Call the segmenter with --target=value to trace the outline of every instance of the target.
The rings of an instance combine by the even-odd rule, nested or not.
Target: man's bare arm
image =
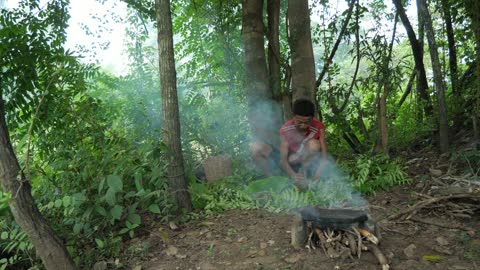
[[[282,138],[280,146],[280,162],[283,169],[287,174],[294,178],[296,173],[293,170],[290,165],[288,161],[288,143]]]

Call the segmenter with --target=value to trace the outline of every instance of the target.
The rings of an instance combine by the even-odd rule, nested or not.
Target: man
[[[293,103],[292,111],[294,115],[292,119],[286,122],[280,129],[280,137],[281,141],[279,149],[280,159],[280,164],[283,170],[298,183],[304,182],[305,174],[314,181],[318,181],[321,175],[324,163],[327,158],[327,149],[325,139],[325,127],[323,123],[314,118],[315,106],[311,101],[304,99],[299,99]],[[256,143],[251,145],[252,156],[258,166],[268,175],[272,175],[269,160],[274,159],[278,151],[271,145],[264,143]]]

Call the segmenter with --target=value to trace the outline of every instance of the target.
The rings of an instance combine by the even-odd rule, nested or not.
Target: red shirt
[[[317,119],[313,118],[311,122],[309,127],[307,128],[307,132],[302,136],[297,130],[293,119],[286,122],[280,129],[280,137],[288,143],[289,149],[289,153],[293,153],[297,152],[299,147],[303,140],[307,138],[310,139],[320,139],[320,130],[325,128],[324,124]]]

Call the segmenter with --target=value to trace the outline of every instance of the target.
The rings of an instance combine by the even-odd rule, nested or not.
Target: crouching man
[[[304,184],[305,177],[309,178],[314,182],[318,181],[322,173],[324,162],[327,158],[327,148],[325,138],[325,127],[323,123],[314,118],[315,106],[310,100],[300,99],[295,101],[292,108],[293,118],[285,123],[280,129],[280,136],[281,142],[278,150],[271,145],[258,142],[251,145],[252,156],[256,163],[267,175],[271,175],[270,160],[275,159],[279,152],[281,168],[293,179],[300,185]]]

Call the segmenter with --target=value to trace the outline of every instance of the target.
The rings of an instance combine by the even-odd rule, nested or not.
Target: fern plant
[[[400,164],[400,160],[390,160],[387,156],[381,155],[370,156],[368,155],[359,155],[357,158],[355,163],[350,165],[351,176],[350,176],[353,186],[359,191],[364,194],[375,194],[376,191],[383,190],[398,185],[406,184],[410,182],[410,180]]]

